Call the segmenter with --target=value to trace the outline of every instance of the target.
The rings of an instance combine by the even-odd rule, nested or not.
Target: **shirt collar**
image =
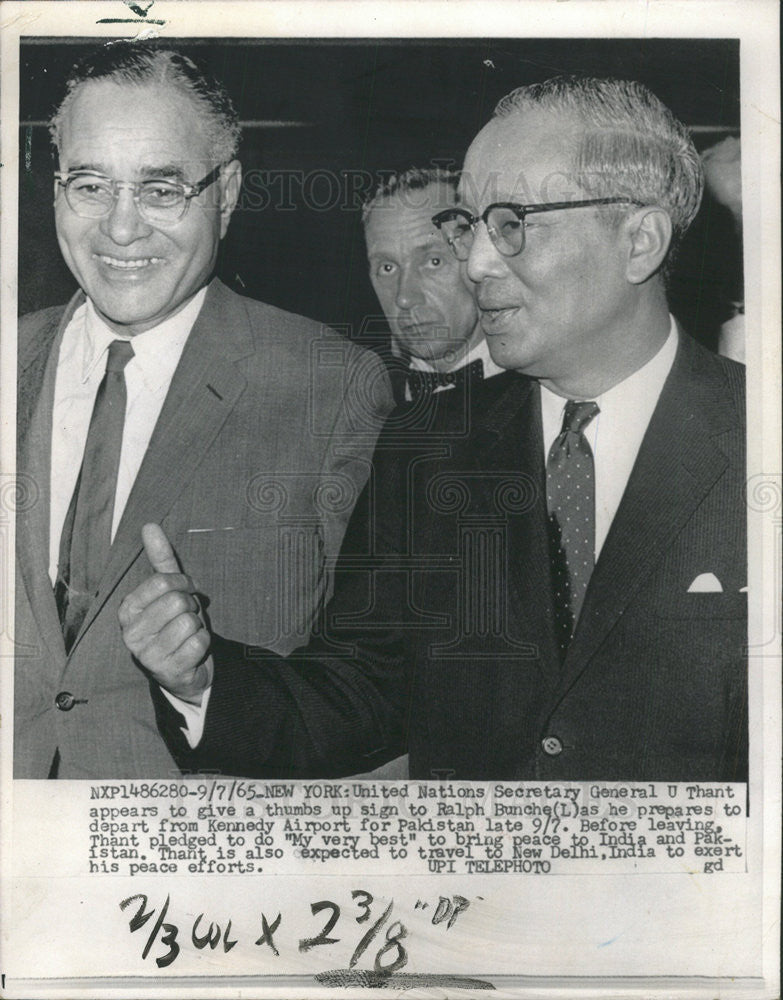
[[[678,341],[677,327],[674,317],[670,315],[670,326],[668,336],[656,354],[643,366],[593,400],[599,405],[599,421],[604,421],[627,414],[634,414],[637,421],[651,416],[675,358]],[[541,401],[545,438],[556,437],[561,428],[566,399],[541,384]]]
[[[118,339],[131,340],[135,355],[130,362],[141,376],[147,390],[154,391],[170,381],[191,330],[202,307],[207,291],[205,286],[179,311],[156,326],[133,337],[122,337],[112,330],[100,316],[88,297],[83,315],[74,315],[74,321],[82,323],[84,349],[80,379],[85,382],[95,375],[96,368],[104,366],[106,353],[112,341]]]

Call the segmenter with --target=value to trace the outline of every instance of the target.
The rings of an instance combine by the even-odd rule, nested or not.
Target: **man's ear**
[[[221,219],[221,230],[220,235],[222,239],[226,234],[231,216],[237,204],[241,188],[242,170],[240,162],[235,159],[222,168],[220,178],[221,199],[220,203]]]
[[[649,278],[661,267],[670,246],[672,235],[672,224],[668,213],[662,209],[654,206],[646,206],[630,214],[623,224],[626,228],[629,237],[630,249],[626,265],[626,279],[633,284],[641,284]]]

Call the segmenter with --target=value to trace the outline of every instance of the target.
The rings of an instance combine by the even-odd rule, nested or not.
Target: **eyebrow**
[[[432,238],[414,247],[412,252],[426,253],[432,250],[443,250],[448,248],[443,238],[434,235]],[[368,253],[368,259],[371,260],[392,258],[394,255],[382,249]]]
[[[172,178],[178,180],[185,181],[185,173],[181,166],[174,164],[165,164],[167,165],[152,167],[143,167],[140,172],[143,178]]]
[[[86,171],[103,174],[107,176],[106,171],[103,165],[94,163],[82,163],[78,164],[74,164],[67,167],[68,172]]]
[[[419,245],[416,249],[427,251],[435,249],[448,249],[445,241],[441,236],[436,236],[424,243]]]
[[[141,179],[160,178],[169,178],[184,181],[185,177],[182,167],[175,164],[166,164],[161,166],[143,167],[139,171]],[[104,164],[92,162],[69,166],[68,172],[84,171],[97,173],[111,178],[111,174]]]

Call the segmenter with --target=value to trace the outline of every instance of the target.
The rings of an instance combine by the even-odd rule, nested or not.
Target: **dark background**
[[[692,129],[699,150],[730,134],[739,135],[739,43],[735,40],[629,39],[571,39],[291,41],[168,39],[167,44],[199,59],[226,84],[245,127],[240,154],[246,177],[242,198],[221,251],[218,274],[238,291],[341,328],[360,340],[385,328],[367,276],[360,213],[362,198],[389,171],[434,163],[459,167],[470,140],[490,117],[497,100],[515,87],[566,72],[642,80]],[[62,83],[72,64],[97,43],[93,40],[26,41],[21,47],[19,313],[66,301],[76,287],[57,249],[51,207],[53,162],[46,123],[61,95]],[[728,316],[728,300],[741,297],[741,254],[727,211],[707,196],[688,236],[671,284],[672,310],[699,339],[713,347],[719,324]]]

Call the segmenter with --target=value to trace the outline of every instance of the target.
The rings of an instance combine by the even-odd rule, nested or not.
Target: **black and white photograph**
[[[119,987],[193,996],[242,989],[247,996],[363,996],[380,987],[442,997],[497,989],[510,996],[775,996],[779,977],[772,927],[779,898],[780,621],[779,300],[779,129],[763,122],[779,112],[774,4],[713,3],[678,4],[645,22],[633,3],[459,4],[426,4],[115,3],[3,4],[3,395],[2,952],[3,996],[102,996]]]
[[[16,624],[15,775],[34,778],[167,778],[178,768],[252,777],[323,778],[355,774],[408,752],[411,778],[746,781],[747,771],[747,595],[744,380],[738,336],[722,343],[743,298],[738,42],[548,40],[363,44],[172,43],[167,39],[93,44],[36,43],[22,48],[23,115],[33,179],[21,204],[20,273],[31,273],[19,338],[19,469],[42,494],[16,522],[20,572]],[[114,382],[124,414],[102,417],[92,398],[113,366],[100,399]],[[316,641],[305,645],[325,589],[335,591]],[[231,86],[206,80],[197,62],[231,75]],[[62,102],[51,91],[71,70]],[[184,312],[168,334],[157,327]],[[141,176],[146,187],[115,186]]]

